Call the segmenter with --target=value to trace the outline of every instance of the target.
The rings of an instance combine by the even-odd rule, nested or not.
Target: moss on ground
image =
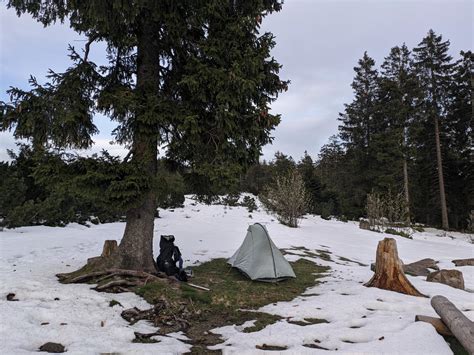
[[[177,286],[160,282],[137,288],[136,292],[150,303],[156,303],[164,297],[172,304],[181,305],[186,304],[187,309],[192,310],[192,317],[188,320],[190,324],[185,333],[191,340],[193,353],[207,353],[207,346],[223,342],[219,336],[210,332],[211,329],[231,324],[240,325],[249,320],[256,320],[253,326],[245,328],[243,332],[250,332],[257,331],[281,319],[279,316],[254,311],[262,306],[283,301],[289,301],[300,295],[308,288],[316,285],[318,281],[330,268],[319,266],[309,260],[301,259],[291,263],[297,278],[287,280],[277,283],[269,283],[252,281],[237,270],[229,266],[224,259],[215,259],[193,268],[194,277],[189,282],[210,288],[209,292],[196,289],[184,283]],[[164,327],[162,332],[167,333]]]

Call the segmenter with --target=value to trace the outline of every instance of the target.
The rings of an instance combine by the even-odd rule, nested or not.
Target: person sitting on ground
[[[178,280],[183,281],[187,281],[186,274],[183,269],[183,260],[180,251],[178,247],[174,245],[175,237],[172,235],[161,235],[160,240],[160,253],[157,259],[157,264],[158,270],[163,272],[170,276],[175,276]]]

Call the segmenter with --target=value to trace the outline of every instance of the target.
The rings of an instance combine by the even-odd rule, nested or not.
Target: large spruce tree
[[[417,74],[420,81],[424,95],[423,104],[425,123],[425,129],[424,134],[435,139],[423,148],[428,152],[435,152],[436,160],[436,165],[431,169],[437,171],[437,175],[439,194],[439,202],[441,209],[441,223],[443,229],[449,229],[448,211],[445,188],[443,168],[443,153],[441,145],[441,136],[444,132],[440,132],[440,125],[442,128],[446,124],[445,120],[449,101],[449,89],[451,85],[453,67],[452,58],[448,53],[450,41],[443,41],[442,36],[436,35],[434,31],[430,30],[427,35],[414,50],[415,58],[415,64],[417,68]],[[431,154],[427,154],[425,162],[429,163],[432,161]]]
[[[377,151],[378,151],[378,165],[383,166],[384,170],[379,169],[379,175],[378,180],[384,179],[386,183],[384,187],[396,191],[403,189],[407,207],[407,219],[410,215],[409,209],[410,201],[409,164],[413,155],[413,139],[417,124],[417,119],[420,100],[420,92],[417,78],[413,68],[413,63],[410,52],[404,43],[401,47],[397,46],[392,48],[389,54],[382,63],[379,83],[378,106],[378,118],[380,129]],[[403,180],[403,186],[399,183]]]
[[[10,0],[7,6],[15,9],[19,15],[27,13],[46,26],[59,22],[68,22],[72,29],[87,38],[83,53],[70,47],[71,66],[63,73],[49,72],[49,83],[41,85],[32,77],[30,91],[10,89],[11,102],[2,104],[0,130],[14,130],[15,137],[31,139],[36,150],[46,146],[65,148],[88,148],[93,144],[92,135],[98,131],[93,121],[94,113],[102,113],[118,124],[114,132],[116,141],[127,146],[131,151],[121,164],[127,166],[126,173],[109,187],[120,202],[127,206],[127,221],[124,235],[116,253],[101,263],[100,267],[117,267],[151,272],[155,271],[152,249],[154,218],[156,207],[156,183],[158,147],[166,145],[169,158],[183,164],[213,181],[223,181],[238,174],[246,164],[257,160],[261,146],[270,141],[270,132],[279,122],[279,116],[268,113],[269,105],[288,84],[277,76],[280,66],[269,54],[275,43],[272,33],[258,33],[263,16],[281,10],[281,0],[176,0],[80,1]],[[106,43],[108,64],[100,66],[92,62],[89,55],[97,41]]]
[[[355,96],[353,101],[349,104],[345,104],[345,111],[339,115],[339,120],[343,123],[339,126],[340,136],[346,148],[347,163],[346,167],[353,176],[349,188],[354,209],[350,215],[359,215],[363,213],[365,204],[365,198],[368,192],[370,192],[372,181],[374,177],[374,169],[376,162],[376,152],[373,142],[377,126],[376,122],[377,104],[378,73],[375,67],[375,61],[365,52],[363,56],[358,62],[358,66],[354,68],[356,74],[351,85]]]
[[[462,51],[454,69],[453,78],[449,93],[449,101],[445,127],[446,131],[443,142],[446,150],[445,165],[447,199],[451,214],[450,223],[455,229],[465,228],[469,222],[471,211],[474,211],[474,162],[473,158],[474,136],[473,96],[474,80],[474,54],[470,51]]]

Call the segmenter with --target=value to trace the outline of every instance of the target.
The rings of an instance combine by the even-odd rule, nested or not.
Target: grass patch
[[[161,341],[151,338],[146,338],[138,339],[136,338],[131,341],[134,343],[140,343],[151,344],[158,343]]]
[[[262,344],[264,345],[256,345],[256,348],[260,350],[271,351],[282,351],[287,350],[287,348],[286,346],[282,346],[272,345]]]
[[[314,325],[315,324],[329,323],[328,321],[324,319],[312,318],[304,318],[304,320],[303,321],[295,320],[287,320],[288,323],[297,325],[302,326]]]
[[[365,267],[369,265],[365,264],[364,264],[360,262],[352,260],[348,258],[340,256],[339,259],[340,260],[342,261],[354,263],[359,265],[360,266]]]
[[[194,276],[190,282],[209,288],[209,292],[195,289],[184,283],[178,284],[152,283],[136,289],[136,293],[151,303],[156,303],[164,297],[173,305],[181,307],[185,304],[188,309],[192,311],[192,316],[188,320],[190,324],[185,333],[193,345],[192,352],[197,353],[207,352],[207,346],[221,343],[222,339],[217,335],[210,332],[211,329],[231,324],[240,325],[249,320],[257,320],[253,326],[245,328],[242,332],[253,332],[258,331],[279,320],[279,316],[254,311],[265,305],[282,301],[289,301],[300,295],[308,288],[317,284],[317,279],[323,276],[330,268],[319,266],[309,260],[301,259],[291,264],[296,275],[296,279],[291,279],[276,283],[269,283],[252,281],[237,270],[229,266],[224,259],[215,259],[193,268]],[[164,334],[168,331],[165,327],[159,327]]]
[[[333,254],[329,251],[320,249],[316,249],[313,251],[310,250],[305,247],[297,247],[293,246],[293,247],[286,249],[279,250],[281,251],[283,255],[292,255],[301,256],[299,257],[305,256],[313,258],[319,258],[325,261],[332,261],[330,254]],[[291,251],[298,251],[302,253],[296,253]]]
[[[113,299],[113,301],[112,299],[109,303],[109,307],[115,307],[113,306],[118,305],[122,307],[123,307],[121,303]]]

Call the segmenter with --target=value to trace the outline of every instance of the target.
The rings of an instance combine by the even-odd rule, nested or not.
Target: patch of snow
[[[160,218],[155,220],[155,255],[159,249],[159,235],[174,234],[187,265],[201,263],[214,258],[229,258],[240,245],[250,224],[260,222],[266,226],[275,244],[280,248],[304,247],[317,254],[317,250],[327,250],[332,261],[326,261],[306,254],[301,250],[291,250],[295,255],[285,255],[291,261],[303,257],[322,265],[331,266],[331,270],[321,279],[322,283],[305,291],[302,295],[291,301],[263,306],[260,311],[281,315],[283,319],[257,332],[243,333],[244,329],[253,325],[252,320],[241,326],[229,325],[212,331],[224,337],[225,342],[212,347],[227,353],[255,353],[257,345],[268,344],[288,347],[285,353],[303,354],[324,352],[302,345],[313,344],[344,353],[452,354],[450,348],[429,324],[413,321],[416,314],[436,316],[428,298],[420,298],[363,286],[372,276],[369,265],[374,262],[377,242],[387,236],[396,239],[400,258],[407,264],[427,257],[437,260],[440,268],[456,269],[463,272],[466,288],[474,291],[474,266],[454,267],[453,259],[468,258],[474,256],[474,245],[470,243],[472,235],[428,229],[413,234],[413,240],[359,229],[356,222],[326,221],[317,216],[305,216],[299,229],[289,228],[280,224],[262,209],[252,212],[252,220],[244,207],[225,208],[221,205],[204,205],[187,198],[184,207],[172,210],[160,210]],[[131,293],[111,294],[94,292],[89,285],[61,285],[54,274],[74,270],[82,266],[89,257],[99,255],[106,239],[120,240],[124,229],[124,222],[86,226],[71,224],[64,228],[55,228],[40,226],[5,230],[0,233],[0,313],[2,317],[0,324],[0,353],[5,354],[35,354],[39,346],[49,341],[62,343],[70,354],[110,352],[131,353],[181,353],[190,350],[184,334],[176,333],[166,337],[155,337],[160,343],[146,344],[131,343],[135,332],[153,332],[157,329],[142,320],[131,327],[120,315],[123,309],[135,306],[142,309],[151,307],[143,299]],[[474,294],[441,284],[428,282],[424,278],[407,276],[419,291],[431,297],[438,294],[445,296],[474,321]],[[289,323],[284,319],[301,320],[307,318],[325,319],[329,322],[302,326]],[[6,295],[11,292],[20,300],[15,302],[6,301]],[[119,301],[123,306],[108,307],[111,300]]]

